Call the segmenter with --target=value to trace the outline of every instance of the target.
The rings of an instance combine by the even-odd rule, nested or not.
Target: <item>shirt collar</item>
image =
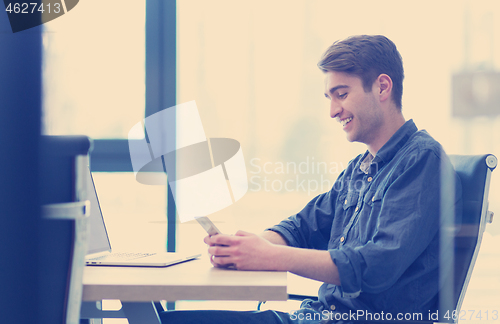
[[[399,128],[393,135],[382,147],[376,154],[375,158],[376,162],[383,162],[388,163],[395,155],[406,143],[411,136],[418,130],[415,124],[411,118],[410,120],[406,121],[404,125]]]
[[[366,174],[368,174],[370,169],[369,170],[372,161],[374,157],[372,155],[369,151],[367,151],[364,156],[361,160],[361,163],[359,167],[361,171],[365,173]]]

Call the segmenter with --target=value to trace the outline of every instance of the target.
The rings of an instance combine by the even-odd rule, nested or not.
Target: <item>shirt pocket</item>
[[[357,205],[359,197],[359,195],[358,193],[353,191],[349,191],[343,198],[342,204],[343,209],[346,211],[350,208]]]
[[[373,208],[376,205],[380,205],[383,197],[383,190],[380,189],[380,188],[377,190],[371,190],[367,192],[364,198],[364,203]]]
[[[369,241],[373,239],[373,235],[378,231],[378,225],[379,219],[381,215],[382,201],[384,191],[379,188],[377,189],[369,190],[363,198],[363,202],[364,206],[362,213],[358,222],[359,232],[359,238],[362,244],[364,244]]]
[[[345,235],[345,230],[347,228],[349,232],[352,225],[355,220],[354,217],[355,210],[358,203],[359,197],[359,192],[352,190],[354,191],[348,191],[341,199],[340,203],[342,204],[342,208],[341,213],[343,210],[342,231],[341,235]]]

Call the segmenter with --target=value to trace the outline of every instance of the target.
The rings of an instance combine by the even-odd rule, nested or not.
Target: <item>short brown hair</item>
[[[402,110],[402,99],[404,72],[403,67],[402,58],[394,43],[385,36],[377,35],[360,35],[358,36],[352,36],[344,40],[337,41],[328,48],[318,63],[318,67],[324,72],[332,71],[337,72],[343,72],[357,76],[362,80],[363,86],[365,91],[370,91],[373,83],[380,74],[387,74],[392,79],[393,83],[392,98],[398,108]]]

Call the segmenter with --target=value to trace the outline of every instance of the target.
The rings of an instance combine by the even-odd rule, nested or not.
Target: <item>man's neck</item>
[[[380,133],[375,136],[375,140],[371,143],[367,144],[368,151],[373,155],[371,156],[375,156],[382,146],[398,131],[400,127],[404,125],[405,121],[403,114],[399,113],[394,115],[393,114],[393,118],[388,119],[384,126],[380,128]]]

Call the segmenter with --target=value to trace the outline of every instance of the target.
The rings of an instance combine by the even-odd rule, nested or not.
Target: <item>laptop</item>
[[[201,256],[201,254],[186,254],[167,252],[154,253],[120,252],[112,252],[110,243],[95,186],[90,169],[88,169],[88,177],[87,181],[88,189],[88,198],[90,202],[90,211],[89,220],[90,232],[88,244],[88,249],[85,261],[86,265],[91,266],[127,266],[150,267],[165,267],[195,259]]]

